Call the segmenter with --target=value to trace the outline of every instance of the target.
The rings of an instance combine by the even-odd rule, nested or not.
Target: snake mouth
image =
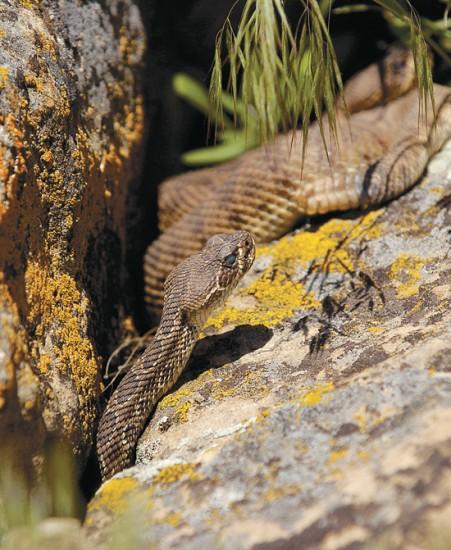
[[[253,263],[255,259],[255,241],[253,237],[249,232],[245,231],[241,231],[241,239],[239,247],[241,249],[242,265],[241,269],[242,269],[243,274],[249,270]]]

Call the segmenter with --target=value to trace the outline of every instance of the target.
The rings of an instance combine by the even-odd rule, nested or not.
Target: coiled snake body
[[[192,172],[171,178],[160,185],[159,208],[161,236],[148,247],[144,260],[145,278],[145,298],[152,320],[158,319],[161,309],[164,278],[182,259],[200,249],[209,236],[216,233],[245,229],[253,234],[257,243],[269,242],[287,232],[302,218],[331,211],[369,207],[400,195],[418,181],[432,155],[436,153],[451,134],[451,90],[447,87],[434,84],[435,118],[431,111],[426,121],[420,115],[417,89],[408,90],[415,84],[412,56],[404,50],[394,49],[383,61],[382,66],[372,65],[352,79],[345,88],[346,105],[353,114],[349,119],[341,110],[336,114],[339,136],[338,145],[330,139],[326,152],[318,123],[313,123],[310,128],[303,162],[302,158],[303,140],[301,131],[279,136],[270,144],[248,152],[235,160],[220,166]],[[328,138],[328,123],[324,121],[325,134]],[[379,106],[367,109],[375,101]]]
[[[254,260],[254,246],[250,231],[257,242],[267,242],[285,233],[302,217],[338,210],[375,205],[401,194],[421,177],[429,160],[451,135],[451,94],[449,88],[434,84],[435,114],[425,122],[419,119],[419,102],[416,90],[407,91],[414,85],[413,59],[406,51],[394,49],[380,65],[372,65],[352,80],[344,90],[348,109],[355,113],[348,120],[342,112],[338,112],[339,148],[332,140],[326,153],[318,125],[311,126],[302,165],[302,136],[300,132],[276,138],[274,142],[250,152],[222,166],[189,173],[170,179],[162,185],[160,195],[160,223],[163,233],[147,250],[144,263],[145,271],[146,299],[150,314],[156,318],[160,316],[164,296],[163,314],[155,339],[136,364],[125,376],[112,396],[102,417],[97,436],[97,448],[103,479],[108,478],[132,463],[137,440],[153,407],[161,396],[173,385],[184,368],[204,321],[213,308],[219,306]],[[217,233],[227,233],[238,231],[235,235],[210,237]],[[226,265],[233,257],[236,262],[231,266]],[[368,110],[373,103],[380,105]]]

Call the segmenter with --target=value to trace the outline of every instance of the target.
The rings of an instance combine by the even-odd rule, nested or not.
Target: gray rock
[[[161,401],[139,444],[137,464],[104,484],[89,505],[84,531],[97,546],[111,539],[111,526],[139,508],[139,534],[142,547],[193,550],[212,548],[234,550],[359,548],[385,533],[387,548],[415,548],[423,520],[428,525],[447,517],[451,511],[451,244],[450,240],[451,144],[431,164],[430,175],[409,193],[381,209],[357,216],[344,213],[306,232],[301,229],[258,251],[261,259],[219,315],[209,321],[208,335],[197,346],[189,367],[175,389]],[[174,420],[166,432],[157,429],[164,416]],[[146,451],[157,436],[159,448]]]

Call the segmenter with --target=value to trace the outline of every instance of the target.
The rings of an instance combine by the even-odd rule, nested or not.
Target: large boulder
[[[141,77],[145,44],[144,32],[136,1],[122,0],[80,2],[76,0],[3,0],[0,7],[0,448],[3,467],[6,452],[29,463],[50,436],[66,440],[82,462],[92,443],[100,393],[100,373],[103,362],[117,342],[124,317],[124,255],[127,232],[127,196],[139,180],[141,152],[145,126]]]
[[[451,512],[451,242],[451,144],[433,160],[425,179],[408,194],[378,210],[329,217],[259,249],[255,265],[222,312],[212,318],[183,378],[160,403],[140,441],[136,465],[103,484],[89,505],[85,531],[96,547],[116,536],[120,524],[122,536],[128,532],[136,547],[169,548],[279,549],[356,548],[384,533],[389,548],[405,548],[422,538],[421,519],[429,527]]]

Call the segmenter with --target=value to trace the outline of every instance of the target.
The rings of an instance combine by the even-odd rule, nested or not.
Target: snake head
[[[196,324],[202,324],[199,319],[205,319],[214,309],[222,304],[236,286],[241,278],[250,269],[255,257],[255,243],[251,234],[246,231],[239,231],[232,234],[218,234],[211,237],[200,252],[189,257],[177,266],[167,279],[165,285],[164,311],[176,307],[196,319]]]
[[[208,240],[202,252],[209,262],[211,262],[217,268],[217,285],[219,289],[225,289],[231,284],[236,283],[250,268],[255,258],[255,243],[251,234],[246,231],[241,231],[231,234],[219,234],[215,235]]]

